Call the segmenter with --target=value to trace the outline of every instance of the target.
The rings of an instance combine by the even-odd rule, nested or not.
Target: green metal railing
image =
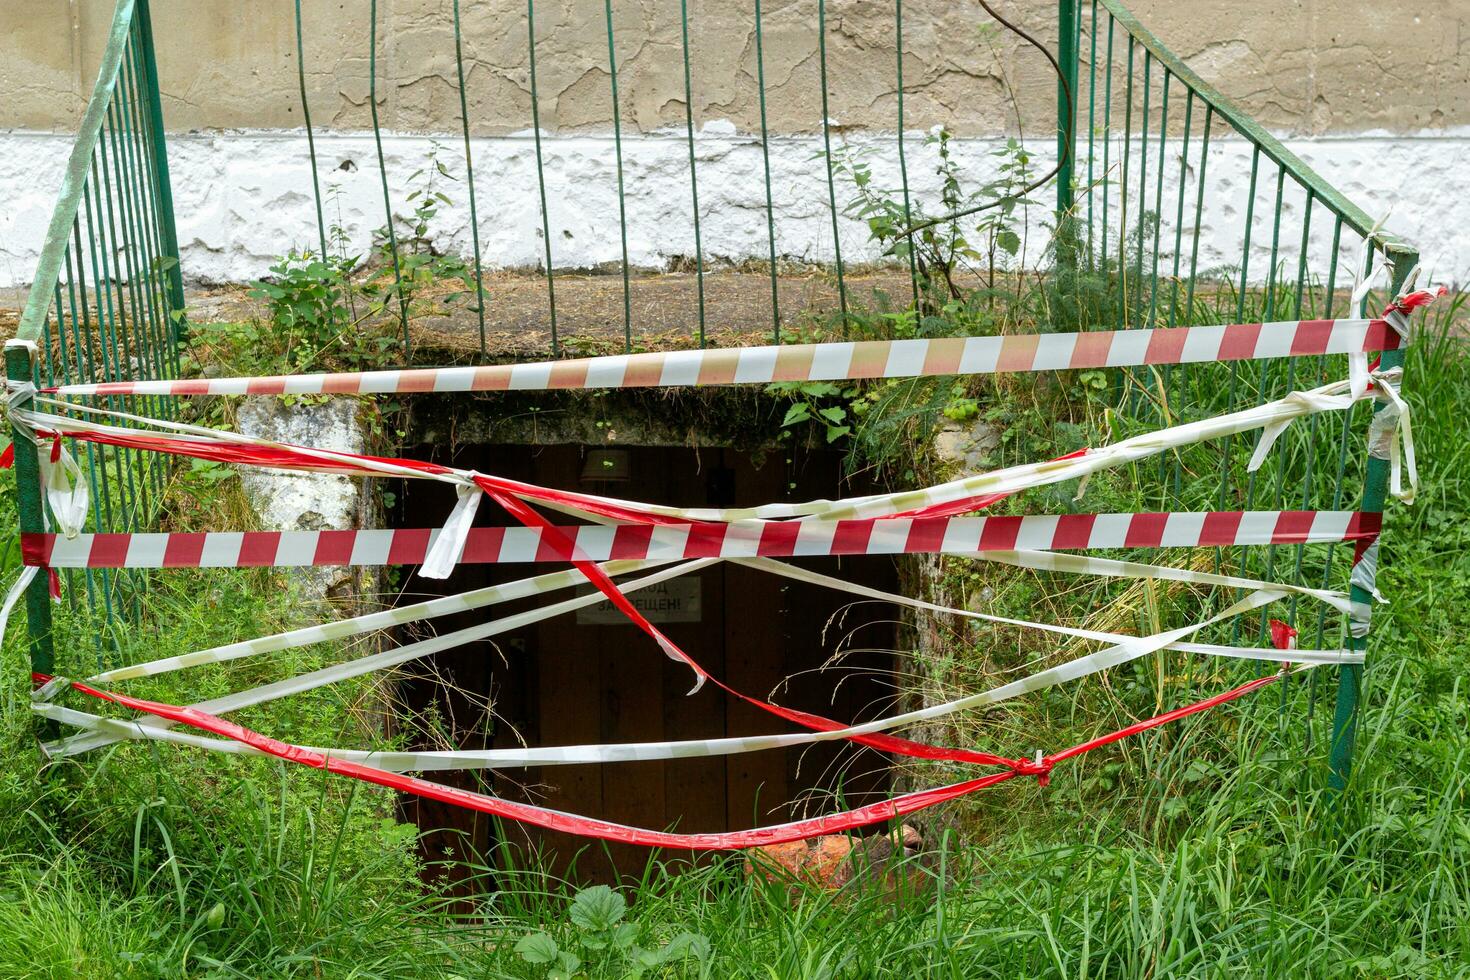
[[[1369,295],[1356,310],[1347,309],[1349,289],[1356,277],[1388,272],[1387,295],[1401,289],[1419,260],[1417,250],[1378,229],[1374,220],[1167,49],[1117,0],[1060,0],[1059,152],[1074,151],[1057,182],[1058,214],[1068,216],[1078,240],[1077,262],[1122,295],[1118,316],[1125,326],[1168,326],[1198,321],[1197,306],[1208,306],[1232,321],[1348,317],[1381,312],[1384,294]],[[1298,466],[1279,465],[1273,477],[1245,473],[1225,447],[1215,507],[1333,509],[1351,504],[1361,488],[1361,510],[1382,511],[1386,496],[1389,464],[1379,459],[1364,460],[1365,407],[1360,410],[1311,421],[1311,445],[1334,444],[1335,470],[1312,472],[1317,453],[1309,451]],[[1229,409],[1280,397],[1309,380],[1343,375],[1342,357],[1231,366],[1223,379],[1213,366],[1179,367],[1141,381],[1161,419],[1170,400],[1206,376],[1226,382]],[[1236,570],[1318,586],[1342,586],[1348,578],[1349,548],[1330,547],[1320,579],[1308,581],[1302,545],[1291,549],[1243,549]],[[1349,774],[1363,670],[1342,667],[1329,746],[1333,783],[1341,787]],[[1236,252],[1209,268],[1201,266],[1202,230],[1227,207],[1245,213]],[[1334,641],[1324,613],[1296,627],[1319,648]],[[1177,457],[1157,475],[1157,490],[1177,495],[1182,467]],[[1248,159],[1248,178],[1221,170],[1233,159]],[[1383,354],[1384,369],[1402,366],[1402,350]],[[1353,599],[1367,604],[1371,597],[1354,586]],[[1367,641],[1349,638],[1350,646],[1363,650]],[[1308,710],[1316,703],[1314,674]],[[1362,268],[1345,267],[1361,255]]]
[[[1360,315],[1346,308],[1349,285],[1387,265],[1392,290],[1402,286],[1418,257],[1412,248],[1375,229],[1373,220],[1164,47],[1116,0],[1059,0],[1057,8],[1056,281],[1084,279],[1107,296],[1105,327]],[[113,27],[22,320],[20,337],[37,342],[43,354],[34,368],[20,350],[7,355],[11,379],[46,383],[165,376],[177,370],[184,304],[147,0],[118,0]],[[1254,475],[1243,472],[1243,447],[1228,442],[1216,456],[1172,454],[1136,476],[1138,498],[1163,510],[1183,501],[1185,481],[1211,480],[1215,509],[1342,509],[1362,489],[1363,510],[1383,508],[1388,464],[1362,458],[1365,410],[1311,420],[1310,443],[1332,451],[1306,452]],[[1209,408],[1228,410],[1282,396],[1311,379],[1342,375],[1342,364],[1321,358],[1127,372],[1118,394],[1126,416],[1172,423],[1174,408],[1205,390],[1222,394]],[[94,492],[93,526],[101,531],[138,528],[152,519],[164,478],[162,457],[81,449]],[[679,46],[695,284],[691,335],[702,346],[711,338],[706,288],[708,223],[702,221],[694,106],[701,75],[690,45],[690,7],[680,0]],[[546,200],[566,188],[549,187],[538,88],[536,3],[526,0],[525,33],[536,172],[534,184],[496,189],[537,200],[551,354],[562,354],[566,323],[558,316],[556,255]],[[635,323],[619,74],[626,57],[613,0],[602,0],[618,207],[605,218],[619,233],[622,343],[631,350],[640,325]],[[810,41],[821,91],[820,151],[811,163],[823,176],[840,321],[845,329],[854,312],[843,246],[829,98],[828,0],[816,0]],[[754,80],[763,171],[751,194],[753,219],[765,221],[772,337],[778,344],[791,311],[782,309],[768,123],[764,11],[758,0],[753,9]],[[1339,587],[1347,578],[1349,548],[1332,547],[1321,561],[1299,546],[1220,555],[1235,572]],[[450,11],[465,174],[469,192],[477,322],[482,354],[495,300],[484,284],[466,69],[459,0]],[[867,53],[871,71],[892,72],[897,99],[892,132],[904,224],[920,213],[906,140],[904,0],[893,0],[892,51]],[[369,25],[370,111],[392,269],[399,270],[399,246],[378,114],[380,24],[373,0]],[[1342,669],[1331,741],[1333,780],[1347,779],[1362,675],[1356,667]],[[316,142],[307,95],[302,3],[296,0],[296,58],[320,249],[328,246]],[[86,596],[111,617],[127,607],[141,583],[104,572],[86,576]],[[33,453],[18,441],[23,530],[39,530],[42,514]],[[41,582],[28,597],[39,665],[43,663],[50,611]],[[1238,241],[1223,251],[1205,230],[1228,207],[1243,215]],[[1327,616],[1299,625],[1305,642],[1331,646]],[[395,316],[409,360],[410,316],[400,289]],[[165,400],[142,400],[138,414],[168,416],[174,407]],[[911,250],[906,262],[916,305],[920,278]],[[1388,352],[1384,367],[1401,364],[1401,352]],[[1317,703],[1317,690],[1297,693]]]
[[[184,329],[184,299],[148,0],[121,0],[117,4],[95,84],[70,155],[16,337],[35,345],[36,357],[22,344],[7,347],[7,377],[42,385],[174,376],[178,367],[178,345]],[[146,527],[155,520],[168,464],[161,455],[83,445],[77,448],[92,491],[89,527],[99,531],[127,531]],[[87,601],[109,621],[134,609],[143,580],[139,574],[88,570],[81,576]],[[35,446],[16,438],[21,530],[42,530],[42,503],[34,467]],[[50,611],[44,577],[32,586],[27,603],[38,669],[49,668]],[[175,409],[168,399],[112,399],[109,407],[169,418]]]

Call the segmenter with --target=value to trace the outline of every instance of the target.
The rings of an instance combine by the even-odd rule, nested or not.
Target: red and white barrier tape
[[[900,817],[1020,776],[1034,775],[1044,784],[1055,764],[1132,736],[1237,699],[1281,679],[1280,673],[1253,680],[1223,693],[1134,724],[1030,762],[1017,761],[1016,767],[940,788],[910,793],[844,812],[750,830],[721,833],[678,834],[629,826],[511,801],[392,772],[285,743],[201,711],[143,700],[74,683],[73,687],[83,694],[232,740],[270,756],[392,789],[545,828],[582,836],[653,847],[706,850],[726,850],[773,844],[842,832]],[[43,675],[35,675],[38,682],[50,681]]]
[[[392,370],[355,373],[72,384],[44,390],[66,396],[141,395],[233,395],[398,393],[626,388],[917,377],[1213,362],[1331,354],[1348,354],[1397,349],[1400,335],[1383,319],[1336,319],[1046,334],[809,344],[642,353],[522,364]]]
[[[560,526],[551,532],[534,526],[469,528],[459,560],[465,564],[643,560],[664,561],[698,558],[794,557],[933,553],[964,554],[989,551],[1223,547],[1239,545],[1284,545],[1365,540],[1380,533],[1381,514],[1345,511],[1234,511],[786,521],[648,525]],[[414,565],[424,562],[440,532],[434,529],[79,534],[72,539],[56,534],[22,534],[24,563],[59,568],[193,568]]]
[[[764,711],[810,729],[804,733],[639,744],[633,746],[595,745],[453,754],[463,765],[542,765],[555,763],[638,761],[750,752],[832,740],[848,740],[906,757],[987,765],[1011,765],[1011,760],[985,752],[928,745],[882,733],[990,705],[1106,670],[1170,647],[1209,626],[1271,604],[1298,590],[1268,586],[1255,591],[1205,620],[1148,637],[1116,636],[1110,646],[996,687],[950,701],[852,726],[754,698],[728,686],[681,653],[698,674],[728,693]],[[585,595],[519,614],[193,705],[191,709],[220,715],[395,666],[442,650],[501,633],[600,600],[594,595]],[[51,758],[75,755],[116,742],[118,736],[94,732],[43,746]],[[643,585],[697,569],[711,562],[707,560],[666,570],[619,588],[631,591]],[[1333,662],[1326,651],[1312,651],[1298,658],[1302,663]],[[1201,644],[1196,652],[1236,656],[1243,651]],[[61,688],[51,686],[33,695],[40,702],[55,696]],[[167,727],[168,721],[148,719],[143,726]],[[1336,650],[1338,663],[1351,655]],[[1250,659],[1261,659],[1254,650],[1245,651]]]
[[[1065,459],[1017,467],[909,493],[738,510],[682,510],[541,488],[429,464],[315,450],[125,415],[175,434],[148,433],[16,408],[12,397],[11,416],[60,448],[59,436],[227,461],[294,469],[433,478],[456,484],[460,499],[444,532],[314,532],[312,541],[238,535],[94,535],[81,542],[54,535],[27,536],[26,561],[77,567],[233,567],[256,564],[384,564],[401,555],[438,578],[460,561],[567,561],[666,651],[734,696],[809,729],[809,733],[624,746],[555,747],[523,751],[521,765],[721,754],[841,738],[911,757],[1006,766],[1008,772],[899,799],[925,806],[1020,774],[1046,776],[1054,762],[1241,695],[1275,679],[1266,677],[1218,697],[1032,763],[973,751],[922,745],[879,732],[1073,680],[1171,646],[1230,656],[1258,653],[1177,641],[1212,623],[1264,606],[1294,591],[1266,585],[1202,623],[1148,637],[1113,637],[1115,645],[986,692],[854,727],[752,698],[722,684],[644,618],[623,592],[724,559],[780,565],[763,557],[914,552],[983,553],[1027,567],[1064,569],[1067,559],[1046,549],[1157,547],[1356,540],[1364,546],[1378,534],[1377,516],[1335,512],[1101,515],[1013,518],[953,518],[1024,488],[1062,482],[1206,439],[1257,429],[1263,432],[1249,466],[1255,470],[1279,433],[1300,415],[1346,408],[1367,394],[1372,379],[1400,416],[1380,425],[1375,444],[1395,461],[1394,493],[1408,498],[1416,485],[1411,433],[1394,374],[1369,374],[1363,352],[1396,348],[1416,301],[1414,293],[1390,307],[1387,321],[1318,321],[1093,334],[836,344],[594,358],[578,362],[283,378],[67,386],[56,394],[253,394],[348,391],[450,391],[709,384],[1023,371],[1339,353],[1352,354],[1350,380],[1215,419],[1175,427]],[[572,832],[658,846],[747,847],[743,835],[662,835],[465,793],[269,740],[208,713],[264,702],[466,642],[461,634],[502,632],[529,614],[535,620],[602,597],[586,596],[188,708],[141,702],[74,684],[78,690],[156,715],[158,721],[132,726],[43,703],[37,709],[92,731],[54,747],[63,755],[125,737],[164,737],[140,731],[179,721],[235,740],[251,749],[381,783],[419,784],[425,794],[472,807],[520,807],[532,823],[576,822]],[[869,809],[747,833],[787,840],[859,826],[879,810]],[[492,497],[527,527],[471,530],[480,491]],[[681,558],[696,560],[617,587],[597,560],[630,561],[626,570]],[[628,524],[557,528],[526,504],[527,500],[581,517]],[[1135,575],[1138,565],[1116,561],[1107,571],[1075,564],[1065,570]],[[400,768],[423,768],[424,754],[395,753]],[[1411,489],[1401,490],[1399,452],[1405,455]],[[1310,664],[1347,651],[1307,651]],[[441,761],[452,765],[475,753],[450,752]],[[52,402],[68,410],[112,414],[93,408]],[[1039,626],[1099,640],[1088,631]],[[1340,607],[1339,594],[1318,596]]]
[[[40,435],[63,435],[102,443],[257,466],[380,476],[419,476],[462,485],[473,484],[492,496],[509,496],[584,514],[637,523],[666,523],[812,517],[843,519],[921,513],[930,515],[974,509],[980,502],[1027,489],[1080,478],[1188,445],[1254,430],[1263,431],[1251,464],[1258,466],[1266,448],[1296,418],[1321,412],[1346,410],[1370,392],[1355,390],[1350,379],[1304,392],[1294,392],[1273,402],[1210,419],[1174,426],[1060,459],[1019,465],[968,477],[924,489],[840,500],[719,509],[666,507],[547,488],[413,460],[372,457],[293,446],[218,431],[154,420],[152,424],[178,434],[165,435],[46,413],[26,412],[26,420]],[[1397,372],[1378,374],[1376,395],[1389,391]],[[457,541],[445,537],[440,546],[454,550]],[[1411,451],[1407,427],[1403,442],[1406,455]]]
[[[107,684],[359,636],[374,631],[546,594],[586,583],[586,577],[574,568],[348,618],[240,641],[190,653],[115,668],[86,678],[90,684]],[[1020,566],[1074,574],[1175,581],[1197,585],[1242,589],[1272,589],[1316,599],[1342,612],[1350,612],[1353,604],[1345,593],[1186,569],[1051,552],[991,552],[978,557]],[[1129,636],[1010,618],[968,609],[956,609],[862,586],[772,559],[735,559],[737,564],[878,601],[891,602],[939,613],[1111,643],[1126,642]],[[1263,660],[1254,649],[1173,642],[1167,649]],[[608,562],[602,570],[611,577],[653,569],[658,562]],[[1302,662],[1342,662],[1342,651],[1305,651]]]

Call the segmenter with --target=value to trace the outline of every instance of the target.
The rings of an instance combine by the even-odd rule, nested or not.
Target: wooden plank
[[[602,740],[602,695],[599,656],[594,635],[576,625],[573,616],[560,616],[542,622],[536,627],[533,653],[538,667],[537,699],[539,724],[533,745],[591,744]],[[533,769],[544,805],[583,814],[605,816],[601,767],[594,764]],[[611,871],[600,848],[588,848],[586,840],[553,831],[540,832],[540,845],[550,854],[556,874],[565,874],[575,859],[577,871],[593,880],[605,880]],[[551,486],[577,486],[580,471],[580,453],[575,446],[537,447],[532,458],[532,481]]]
[[[725,572],[725,641],[727,682],[737,690],[765,698],[784,675],[779,617],[786,580],[731,564]],[[789,799],[786,751],[778,750],[732,755],[727,761],[727,828],[740,830],[766,822],[771,811]],[[731,453],[728,460],[735,473],[736,505],[787,499],[782,456],[772,453],[758,469],[748,455]],[[731,736],[760,734],[788,730],[792,727],[763,711],[732,699],[727,702],[726,731]]]
[[[666,810],[664,824],[691,832],[726,828],[726,758],[674,760],[664,764]],[[672,739],[717,738],[726,733],[726,695],[709,683],[698,694],[688,695],[693,679],[687,667],[666,660],[662,685],[665,737]],[[688,644],[686,648],[720,678],[726,671],[725,566],[719,563],[700,572],[702,620],[669,634],[678,642]],[[718,506],[723,489],[721,473],[727,451],[683,452],[681,464],[670,471],[667,485],[668,499],[684,506]]]

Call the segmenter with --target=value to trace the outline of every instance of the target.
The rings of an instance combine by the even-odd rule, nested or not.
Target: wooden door
[[[456,708],[461,744],[510,746],[695,739],[793,730],[789,724],[708,685],[692,696],[690,669],[669,659],[637,628],[618,616],[559,616],[498,641],[440,654],[402,691],[405,703],[422,706],[431,697]],[[874,717],[890,705],[894,612],[886,605],[868,604],[834,621],[851,597],[723,562],[687,577],[674,600],[684,606],[659,628],[715,675],[744,693],[849,722]],[[435,779],[621,823],[696,832],[743,828],[834,808],[837,788],[855,806],[887,791],[886,760],[847,744],[830,743],[806,748],[688,760],[552,767],[487,774],[438,774]],[[631,447],[627,483],[582,484],[582,447],[499,446],[455,462],[540,484],[684,506],[735,505],[861,492],[839,488],[840,462],[835,454],[808,454],[792,465],[779,453],[760,461],[734,451]],[[555,870],[585,881],[608,881],[641,871],[650,852],[630,845],[594,844],[563,834],[507,825],[500,829],[515,847],[541,851]],[[452,848],[466,856],[488,855],[498,841],[491,823],[455,809],[421,802],[407,804],[404,811],[423,828],[442,828],[426,838],[426,853]],[[884,589],[895,585],[891,560],[807,560],[814,568]],[[533,574],[546,566],[463,566],[444,586],[448,593]],[[471,693],[445,690],[444,678],[495,703],[493,723],[475,715]],[[439,624],[445,631],[521,608],[501,606]],[[842,642],[877,652],[848,655],[839,666],[819,669]],[[404,508],[419,521],[442,520],[443,515],[407,500]],[[508,516],[486,506],[481,522],[514,523]],[[690,596],[697,597],[698,615],[688,614]],[[852,632],[856,620],[875,621]]]

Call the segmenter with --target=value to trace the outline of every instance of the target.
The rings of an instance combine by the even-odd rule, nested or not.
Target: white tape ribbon
[[[566,569],[471,591],[357,616],[223,645],[195,652],[143,662],[103,672],[86,678],[89,684],[106,685],[130,679],[163,674],[195,666],[220,663],[335,640],[339,640],[441,616],[464,612],[515,600],[542,596],[550,592],[587,583],[587,577],[578,569]],[[633,572],[654,569],[671,563],[664,560],[623,560],[604,563],[600,566],[604,573],[613,578]]]
[[[1384,451],[1390,463],[1390,493],[1406,504],[1412,504],[1418,491],[1419,481],[1409,406],[1402,398],[1397,387],[1402,375],[1401,369],[1374,374],[1375,390],[1379,393],[1382,403],[1377,410],[1369,431],[1369,451],[1372,456]],[[1403,484],[1406,470],[1409,484],[1406,491]]]
[[[445,523],[427,553],[418,573],[421,577],[429,579],[445,579],[452,573],[462,554],[483,493],[478,486],[471,482],[460,484],[457,488],[458,499]]]
[[[1379,543],[1375,540],[1364,551],[1353,567],[1350,576],[1350,584],[1366,592],[1380,602],[1385,601],[1376,587],[1376,577],[1379,549]],[[1365,602],[1354,602],[1350,611],[1349,630],[1353,638],[1362,639],[1368,635],[1371,623],[1372,604]]]
[[[1210,625],[1275,602],[1287,593],[1279,590],[1258,590],[1205,621],[1146,637],[1136,637],[999,687],[955,700],[832,731],[642,743],[601,744],[532,748],[374,754],[375,766],[399,771],[454,768],[513,767],[672,759],[734,754],[844,739],[883,732],[1001,702],[1034,691],[1075,680],[1161,650]],[[172,727],[172,723],[156,717],[137,722],[127,731],[95,732],[43,746],[51,757],[67,756],[131,737],[156,737],[151,732]],[[194,705],[199,710],[217,714],[269,699],[252,696],[265,688]],[[1281,651],[1273,651],[1275,660],[1281,660]],[[597,601],[602,598],[596,594],[585,598]],[[671,573],[693,570],[681,567]],[[407,648],[389,654],[408,653]]]
[[[403,664],[430,654],[519,629],[568,612],[605,601],[601,592],[593,591],[584,595],[353,660],[193,705],[196,709],[214,714],[221,714],[300,693]],[[638,590],[708,566],[718,559],[700,559],[673,566],[616,587],[624,593]],[[116,740],[97,736],[84,736],[78,739],[69,739],[48,748],[52,755],[72,755],[108,744]],[[154,727],[170,727],[172,723],[162,719],[149,719],[141,723]]]
[[[5,597],[3,604],[0,608],[0,641],[3,641],[9,618],[16,604],[39,572],[40,568],[36,566],[24,566]]]

